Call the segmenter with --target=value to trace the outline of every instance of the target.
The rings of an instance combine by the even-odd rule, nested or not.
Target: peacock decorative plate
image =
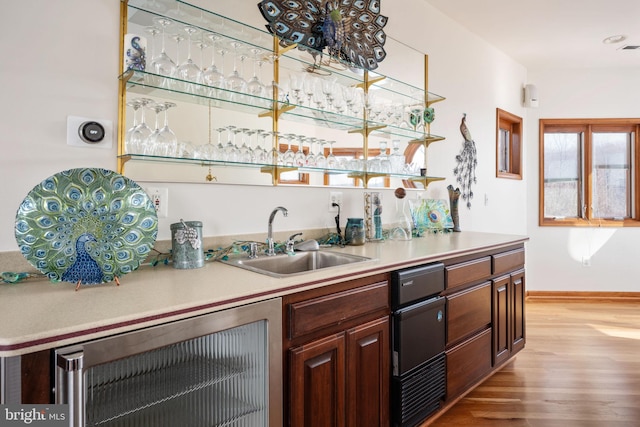
[[[144,260],[153,247],[157,236],[157,217],[153,203],[141,187],[131,180],[113,171],[97,168],[77,168],[60,172],[44,180],[30,191],[19,207],[15,222],[15,236],[21,252],[32,265],[52,280],[70,282],[76,284],[98,284],[114,281],[118,282],[118,277],[135,270]]]

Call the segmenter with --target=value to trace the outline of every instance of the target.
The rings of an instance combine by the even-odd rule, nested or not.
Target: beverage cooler
[[[282,410],[281,299],[273,299],[86,343],[57,349],[55,353],[56,373],[56,403],[70,404],[70,426],[127,426],[181,427],[220,426],[249,427],[282,425]]]

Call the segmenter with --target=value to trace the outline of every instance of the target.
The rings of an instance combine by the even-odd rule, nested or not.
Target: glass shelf
[[[299,167],[279,165],[275,165],[267,163],[251,163],[191,158],[177,157],[169,157],[135,154],[125,154],[118,157],[127,161],[136,161],[166,163],[174,163],[191,164],[206,167],[231,167],[261,170],[265,172],[271,170],[280,169],[282,172],[297,171],[301,173],[315,173],[337,175],[346,174],[353,177],[362,177],[366,175],[369,178],[389,176],[405,180],[417,181],[424,180],[424,176],[410,174],[367,172],[361,170],[343,169],[336,169],[312,167]],[[429,177],[429,179],[434,179],[434,177]]]
[[[126,96],[132,94],[245,114],[257,117],[273,117],[272,130],[278,130],[277,119],[285,121],[363,135],[363,147],[367,147],[367,138],[401,139],[405,145],[420,144],[427,147],[433,142],[446,139],[426,130],[409,128],[403,121],[410,105],[428,105],[445,100],[442,96],[427,92],[423,88],[377,73],[363,70],[319,52],[315,56],[306,50],[275,47],[274,36],[269,32],[221,15],[184,0],[129,0],[126,4],[127,22],[133,31],[143,31],[153,24],[156,17],[168,18],[175,24],[194,27],[203,32],[217,33],[227,43],[237,41],[250,51],[255,50],[255,57],[263,60],[266,68],[270,68],[277,83],[277,101],[270,95],[256,96],[156,74],[146,71],[127,71],[120,76],[123,92],[121,109],[126,109]],[[333,84],[356,89],[362,98],[361,105],[356,102],[353,108],[337,109],[316,105],[305,94],[296,97],[291,88],[289,78],[292,73],[324,79],[330,79]],[[285,169],[268,164],[252,164],[211,160],[123,154],[124,146],[123,141],[119,146],[119,168],[123,169],[126,162],[131,161],[194,164],[203,166],[254,169],[276,176]],[[345,174],[358,178],[364,174],[365,181],[376,176],[389,176],[408,181],[428,181],[438,179],[402,174],[377,174],[339,169],[331,170],[305,167],[290,169],[305,173]],[[385,106],[385,113],[374,114],[376,107]],[[192,138],[194,143],[203,138],[199,135]],[[261,82],[272,80],[270,75]],[[392,110],[403,112],[391,115]]]
[[[273,100],[269,98],[258,97],[247,94],[164,76],[143,71],[129,71],[119,77],[126,81],[127,91],[143,96],[161,97],[175,101],[219,108],[262,116],[267,111],[272,111]],[[332,129],[352,131],[364,128],[364,118],[335,113],[311,107],[281,102],[280,106],[294,106],[294,109],[284,112],[282,117],[300,123],[315,125],[322,125]],[[425,140],[429,141],[444,140],[441,136],[430,134],[425,134],[421,131],[389,124],[378,121],[367,121],[369,127],[385,126],[377,132],[377,136],[397,137],[421,141]]]

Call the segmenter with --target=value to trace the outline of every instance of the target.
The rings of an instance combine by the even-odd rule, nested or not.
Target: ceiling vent
[[[633,50],[640,49],[640,45],[626,45],[622,47],[621,46],[620,50]]]

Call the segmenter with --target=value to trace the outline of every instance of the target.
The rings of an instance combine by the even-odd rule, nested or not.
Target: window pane
[[[506,172],[510,171],[510,155],[509,151],[510,143],[510,130],[500,128],[499,131],[498,157],[498,170],[501,172]]]
[[[593,133],[593,217],[598,218],[621,218],[630,217],[630,179],[631,169],[630,165],[631,151],[631,133]]]
[[[544,133],[544,217],[580,217],[580,200],[581,176],[580,157],[581,133]]]

